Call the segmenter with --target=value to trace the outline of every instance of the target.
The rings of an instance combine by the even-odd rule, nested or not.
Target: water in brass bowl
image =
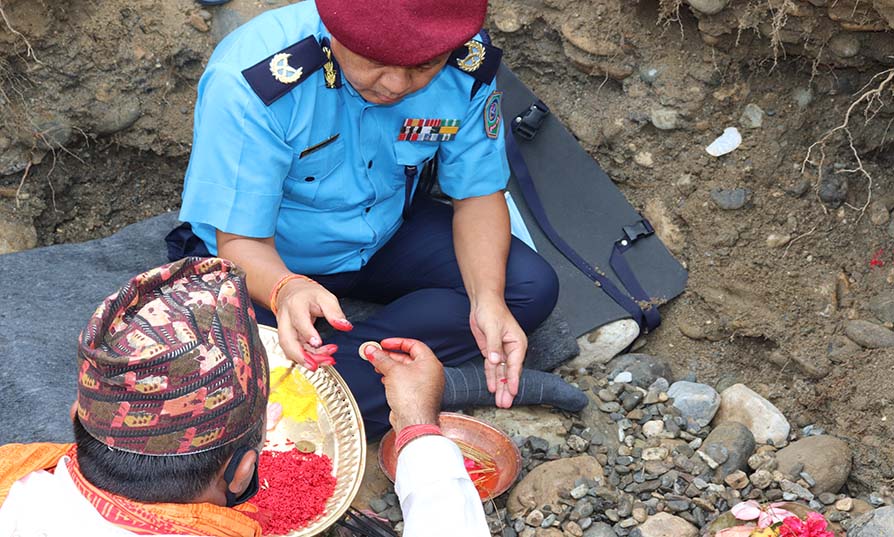
[[[487,490],[483,491],[482,500],[486,501],[497,497],[509,489],[519,475],[521,468],[521,458],[519,450],[507,435],[481,420],[462,414],[443,412],[440,416],[440,427],[444,436],[456,441],[464,443],[492,457],[497,469],[497,476],[494,483],[487,483]],[[396,469],[397,459],[394,448],[395,433],[392,429],[382,439],[379,448],[379,466],[390,480],[394,481]]]

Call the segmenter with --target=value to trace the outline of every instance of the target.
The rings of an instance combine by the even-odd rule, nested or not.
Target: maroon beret
[[[487,9],[487,0],[316,0],[318,11],[324,24],[334,38],[354,53],[387,65],[408,66],[423,64],[462,45],[478,33],[483,25]]]
[[[138,275],[100,305],[81,334],[79,341],[78,417],[88,433],[111,448],[148,455],[165,456],[202,452],[236,441],[261,423],[266,410],[269,376],[265,350],[261,342],[244,273],[229,261],[217,258],[187,258]]]

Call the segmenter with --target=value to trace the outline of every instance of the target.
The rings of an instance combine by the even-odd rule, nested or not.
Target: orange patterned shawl
[[[100,490],[88,482],[79,471],[73,444],[8,444],[0,447],[0,503],[5,500],[13,483],[34,471],[54,469],[63,455],[69,455],[67,469],[75,485],[81,493],[106,520],[119,527],[140,535],[166,534],[187,535],[211,535],[225,537],[261,537],[261,525],[250,517],[256,514],[252,505],[246,505],[233,509],[206,503],[181,504],[173,503],[141,503]]]

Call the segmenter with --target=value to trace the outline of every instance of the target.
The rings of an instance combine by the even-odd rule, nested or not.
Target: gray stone
[[[742,126],[748,129],[758,129],[762,127],[765,114],[764,110],[757,105],[750,102],[744,109],[739,121]]]
[[[587,495],[589,489],[586,483],[579,485],[574,488],[570,491],[570,494],[573,499],[580,499]]]
[[[638,392],[628,392],[623,394],[621,398],[621,403],[624,409],[629,412],[635,409],[642,401],[644,397],[643,393],[636,391]]]
[[[68,118],[61,116],[52,116],[50,117],[33,120],[34,124],[34,132],[40,134],[36,141],[39,148],[49,150],[58,149],[64,146],[72,139],[74,132],[71,123]]]
[[[721,479],[738,470],[743,470],[747,469],[747,463],[755,448],[755,440],[751,431],[741,423],[733,421],[719,423],[711,432],[705,440],[698,453],[709,455],[719,451],[727,453],[726,459],[718,462],[717,473]]]
[[[669,384],[667,380],[663,378],[657,378],[649,387],[644,402],[646,404],[653,404],[662,401],[662,393],[666,398],[666,393],[669,388]]]
[[[869,300],[869,305],[870,309],[877,318],[883,322],[890,322],[894,323],[894,290],[884,290]]]
[[[729,459],[729,449],[725,446],[715,441],[713,441],[705,444],[701,451],[702,454],[707,455],[708,459],[705,459],[708,464],[715,468]]]
[[[827,350],[827,356],[829,360],[835,363],[840,363],[848,360],[864,350],[850,339],[841,335],[837,335],[830,338]],[[894,307],[890,313],[894,314]]]
[[[856,56],[859,52],[861,43],[858,37],[853,33],[839,33],[829,40],[829,46],[832,52],[837,56],[844,59]]]
[[[623,319],[606,324],[577,339],[580,350],[579,355],[563,365],[569,368],[576,369],[596,364],[605,364],[629,346],[639,334],[639,328],[636,322],[631,319]]]
[[[678,127],[679,115],[676,110],[668,108],[656,108],[651,111],[650,118],[652,124],[657,128],[661,130],[673,130]]]
[[[122,101],[114,103],[108,105],[96,106],[94,110],[94,117],[92,121],[92,129],[96,134],[103,135],[110,135],[114,133],[122,131],[132,126],[141,116],[142,111],[139,100],[133,96],[122,97]]]
[[[791,501],[795,499],[801,499],[809,501],[814,500],[814,495],[806,488],[798,483],[785,479],[780,482],[780,487],[784,494],[789,494],[789,497],[784,496],[787,500]]]
[[[839,174],[835,174],[830,170],[823,172],[818,191],[818,196],[822,202],[831,208],[837,208],[847,199],[848,185],[846,176]]]
[[[635,385],[645,389],[659,378],[672,379],[671,369],[668,364],[659,358],[644,354],[632,353],[619,356],[612,360],[607,365],[607,370],[611,371],[610,378],[614,378],[619,374],[625,372],[629,372],[631,376],[630,382]]]
[[[729,2],[729,0],[686,0],[691,7],[704,14],[709,15],[713,15],[718,13],[725,9]]]
[[[617,534],[610,525],[602,522],[596,522],[589,527],[584,533],[583,537],[618,537]]]
[[[608,413],[616,413],[620,411],[621,407],[619,403],[612,401],[611,401],[597,405],[599,409],[603,412]]]
[[[711,190],[710,195],[712,199],[719,208],[726,210],[737,210],[742,208],[747,203],[750,191],[744,188],[736,188],[732,189],[715,189]]]
[[[753,391],[743,384],[737,384],[724,390],[721,396],[721,405],[713,421],[718,424],[726,422],[738,422],[748,427],[754,437],[754,441],[764,444],[771,442],[775,445],[781,445],[787,440],[790,430],[790,425],[782,413],[771,403]]]
[[[586,518],[591,516],[595,509],[591,501],[586,500],[582,500],[577,503],[572,511],[572,515],[571,516],[573,520],[578,520],[582,518]]]
[[[851,450],[846,442],[838,438],[830,436],[812,436],[794,442],[777,453],[777,460],[779,464],[779,470],[785,474],[792,475],[796,470],[800,473],[806,472],[815,483],[810,487],[815,494],[828,493],[836,493],[846,482],[851,470],[852,462]]]
[[[713,388],[707,385],[685,381],[678,381],[668,388],[668,396],[673,399],[673,406],[679,410],[684,418],[694,419],[700,426],[704,427],[710,423],[720,406],[720,396]]]
[[[398,506],[392,506],[382,513],[380,514],[389,520],[389,522],[394,523],[399,522],[403,520],[402,515],[402,509]]]
[[[851,340],[864,347],[873,349],[894,347],[894,332],[880,325],[864,320],[850,320],[845,325],[845,333]]]
[[[381,513],[386,510],[389,506],[385,500],[381,498],[373,498],[369,503],[370,509],[376,513]]]
[[[648,84],[654,83],[657,79],[660,73],[659,69],[652,67],[642,67],[639,72],[639,76],[642,81]]]

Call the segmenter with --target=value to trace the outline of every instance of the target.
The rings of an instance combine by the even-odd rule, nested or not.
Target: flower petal
[[[740,520],[752,520],[756,519],[760,516],[761,512],[760,504],[752,499],[748,501],[739,503],[732,507],[731,511],[734,517]]]

